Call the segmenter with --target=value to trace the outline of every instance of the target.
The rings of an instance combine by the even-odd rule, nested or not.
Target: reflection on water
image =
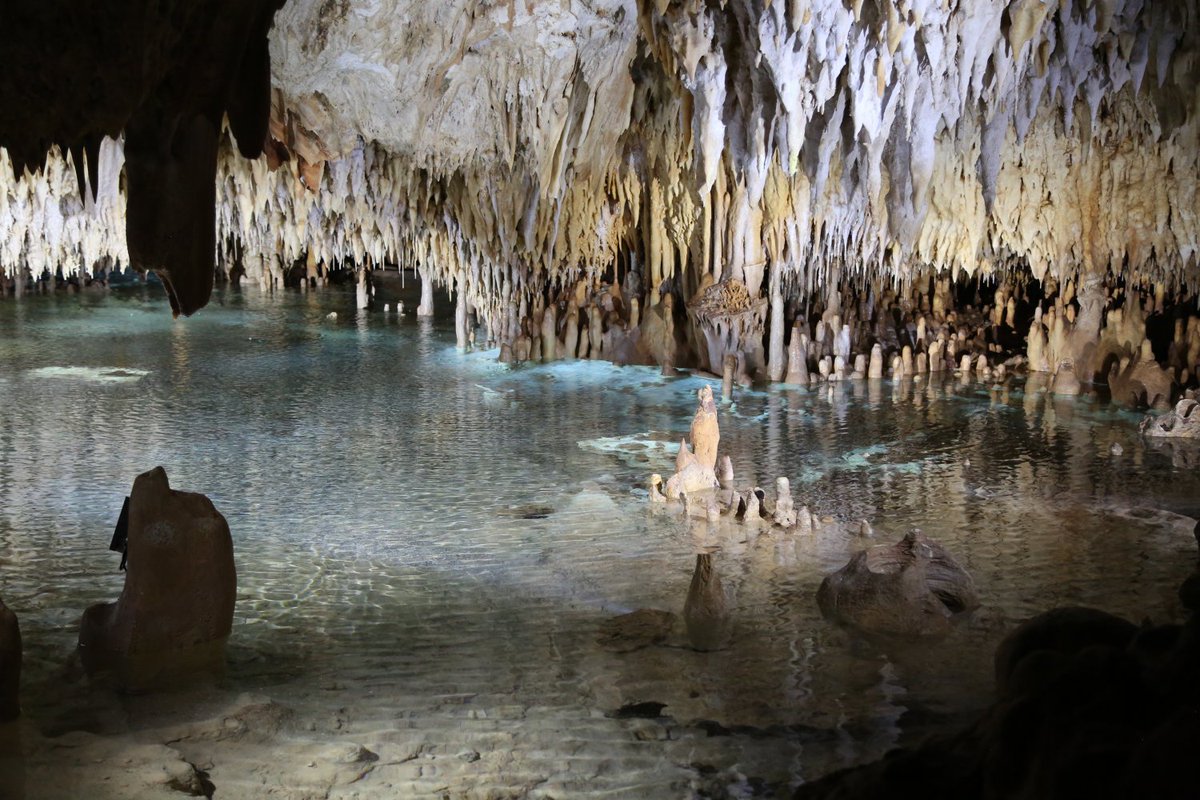
[[[1136,435],[1137,417],[1080,400],[972,383],[860,382],[805,392],[780,388],[743,394],[720,414],[722,452],[731,456],[739,489],[790,477],[793,496],[821,521],[814,536],[796,537],[765,525],[710,524],[645,501],[649,473],[671,474],[676,444],[688,429],[700,380],[587,362],[511,369],[495,363],[494,353],[458,354],[450,323],[347,312],[351,297],[329,292],[269,297],[228,293],[194,319],[173,321],[160,303],[135,296],[30,298],[0,307],[0,595],[19,616],[26,641],[26,716],[41,732],[105,728],[91,717],[101,691],[59,689],[84,606],[116,597],[122,581],[107,539],[134,474],[161,463],[177,488],[207,493],[228,519],[237,547],[239,596],[225,689],[264,692],[311,721],[314,740],[393,741],[407,731],[433,753],[470,747],[480,756],[468,786],[528,787],[576,795],[592,790],[669,797],[732,765],[776,788],[883,752],[909,723],[980,706],[989,693],[991,648],[1013,623],[1053,605],[1084,604],[1161,623],[1181,616],[1174,592],[1195,560],[1189,516],[1200,512],[1195,456],[1146,446]],[[985,607],[943,642],[885,653],[824,622],[813,599],[820,580],[864,546],[897,539],[913,526],[944,545],[973,576]],[[657,644],[621,654],[596,645],[604,621],[641,607],[679,614],[678,629]],[[372,774],[429,793],[451,781],[382,760]],[[632,720],[611,712],[633,703],[665,703],[661,718]],[[857,537],[861,519],[871,520],[876,540]],[[696,552],[709,553],[706,584]]]

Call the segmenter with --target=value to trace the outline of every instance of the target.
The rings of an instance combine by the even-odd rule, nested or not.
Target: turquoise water
[[[238,606],[221,693],[260,692],[295,711],[306,741],[360,741],[378,753],[403,733],[442,755],[473,747],[480,759],[428,778],[382,760],[361,784],[386,796],[473,792],[670,797],[709,792],[714,782],[744,793],[776,793],[827,770],[879,755],[911,729],[987,703],[991,648],[1018,621],[1054,605],[1086,604],[1157,623],[1181,618],[1174,591],[1195,561],[1190,517],[1200,516],[1197,456],[1185,447],[1148,447],[1136,434],[1137,417],[1086,398],[1054,400],[1039,392],[974,383],[852,385],[746,392],[721,413],[721,452],[731,454],[739,487],[791,478],[794,496],[828,521],[810,538],[728,524],[711,531],[646,502],[645,476],[672,471],[675,445],[688,429],[700,378],[586,361],[508,368],[492,352],[458,353],[448,307],[435,322],[353,310],[353,295],[336,291],[270,294],[226,291],[194,319],[172,320],[161,297],[137,293],[27,298],[0,304],[0,597],[20,616],[26,651],[25,718],[40,733],[129,731],[151,701],[170,712],[171,697],[121,699],[122,726],[112,722],[112,697],[67,669],[83,608],[118,595],[122,579],[107,539],[135,474],[162,464],[175,488],[205,492],[230,522],[239,572]],[[868,544],[893,540],[915,525],[947,547],[973,575],[985,607],[944,642],[890,653],[823,622],[812,599],[821,578]],[[598,628],[615,615],[646,607],[681,611],[697,549],[715,550],[735,628],[727,650],[696,654],[674,636],[663,645],[620,655],[596,646]],[[621,705],[666,702],[660,720],[614,718]],[[241,766],[215,761],[209,772],[216,786],[238,786]],[[863,517],[872,521],[877,542],[849,535]],[[324,725],[331,709],[341,709],[339,726]]]

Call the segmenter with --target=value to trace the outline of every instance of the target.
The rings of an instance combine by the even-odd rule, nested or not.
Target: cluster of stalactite
[[[545,35],[547,9],[511,7],[504,18],[390,0],[383,9],[298,1],[280,11],[272,37],[276,80],[264,157],[248,162],[228,136],[217,161],[216,269],[274,286],[296,276],[318,281],[333,268],[355,268],[367,303],[366,275],[376,267],[408,266],[460,297],[460,343],[469,343],[473,321],[511,358],[588,354],[675,366],[695,364],[719,373],[731,353],[741,374],[783,379],[790,373],[786,345],[803,347],[813,375],[853,375],[878,341],[885,356],[933,365],[967,355],[962,336],[945,295],[970,276],[993,274],[1007,298],[1031,275],[1048,301],[1040,316],[1020,321],[1020,338],[1030,333],[1031,368],[1066,377],[1065,363],[1086,382],[1115,283],[1177,298],[1194,297],[1200,269],[1200,14],[1194,1],[946,4],[929,0],[769,3],[571,1],[561,11],[591,27]],[[0,265],[6,274],[86,272],[127,258],[121,228],[120,145],[106,141],[100,173],[106,200],[81,200],[67,162],[54,152],[42,171],[17,177],[0,164]],[[385,23],[355,29],[355,16],[441,25],[451,58],[411,37],[397,44]],[[925,336],[901,341],[879,327],[894,306],[918,322],[927,301]],[[505,44],[559,55],[516,65],[487,57]],[[553,326],[556,346],[537,346]]]

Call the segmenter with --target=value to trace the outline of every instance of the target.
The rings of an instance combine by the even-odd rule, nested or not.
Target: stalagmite
[[[521,330],[547,354],[547,337],[530,315],[561,301],[562,356],[616,357],[624,322],[643,362],[721,370],[725,353],[738,353],[745,375],[802,384],[803,359],[850,364],[879,338],[886,358],[906,347],[934,373],[979,350],[978,328],[1026,327],[1026,301],[1042,296],[1028,339],[1028,369],[1058,375],[1069,359],[1080,381],[1104,380],[1108,352],[1089,348],[1111,328],[1114,353],[1121,338],[1194,288],[1200,225],[1195,209],[1200,161],[1195,0],[1178,3],[764,3],[517,3],[485,15],[464,1],[288,2],[273,18],[257,12],[279,3],[243,3],[217,19],[213,54],[230,58],[201,70],[169,64],[209,86],[204,97],[160,97],[188,82],[138,72],[157,63],[130,41],[131,82],[98,81],[66,119],[29,101],[28,91],[79,82],[18,79],[0,129],[0,292],[45,291],[58,276],[83,283],[131,262],[177,270],[165,252],[188,250],[171,302],[188,314],[216,274],[275,289],[293,264],[316,286],[337,269],[417,268],[421,281],[421,317],[430,314],[435,283],[475,310],[491,344],[514,347]],[[1188,326],[1169,361],[1176,380],[1195,378],[1200,342]],[[815,325],[815,350],[788,348],[785,369],[783,341],[789,322]],[[167,118],[149,124],[127,106],[150,93]],[[995,289],[959,307],[960,286],[983,275]],[[113,86],[133,86],[113,109],[101,114]],[[921,372],[903,357],[896,378]],[[656,309],[679,302],[679,322]],[[1123,306],[1113,287],[1131,291]]]
[[[655,473],[650,476],[648,483],[648,490],[651,503],[664,503],[668,501],[663,491],[663,481],[660,474]]]
[[[359,270],[356,285],[356,300],[358,309],[368,309],[370,306],[369,294],[366,274],[366,270]]]
[[[582,360],[590,358],[590,351],[591,335],[588,323],[583,321],[581,328],[579,329],[578,344],[575,354],[575,358]]]
[[[915,530],[895,544],[876,546],[859,553],[842,569],[826,577],[818,590],[817,600],[823,614],[831,620],[871,635],[903,637],[934,637],[948,634],[954,615],[977,608],[979,601],[971,576],[939,545]]]
[[[868,378],[875,380],[883,378],[883,352],[882,347],[879,343],[875,343],[872,348],[868,372]]]
[[[814,521],[811,513],[806,505],[802,505],[797,513],[797,521],[795,529],[797,533],[806,534],[811,534],[814,530]]]
[[[729,403],[733,401],[733,387],[737,366],[737,355],[730,353],[724,356],[722,387],[722,402]]]
[[[789,528],[795,526],[797,522],[797,514],[794,507],[794,502],[791,492],[789,480],[785,477],[779,477],[776,481],[776,502],[773,517],[775,524],[785,528]]]
[[[467,301],[465,285],[465,273],[460,272],[456,279],[457,285],[455,320],[456,342],[459,350],[465,350],[468,346],[467,313]]]
[[[784,379],[785,371],[789,362],[785,363],[784,341],[785,325],[784,299],[782,291],[782,262],[777,260],[772,262],[770,277],[770,315],[768,357],[768,381],[778,382]]]
[[[564,328],[564,337],[561,348],[558,349],[559,358],[572,359],[576,357],[579,341],[579,322],[578,311],[573,302],[568,307]]]
[[[691,424],[690,435],[696,460],[703,466],[711,470],[715,469],[717,461],[717,451],[720,439],[720,434],[717,409],[713,397],[711,387],[706,384],[698,392],[699,403]]]
[[[800,325],[795,325],[792,330],[791,339],[788,348],[788,363],[785,383],[793,385],[807,386],[809,382],[809,374],[807,365],[806,338],[801,332]]]
[[[698,391],[699,403],[692,422],[691,431],[694,452],[689,449],[686,441],[681,442],[676,463],[676,471],[667,482],[665,493],[668,499],[677,500],[683,495],[698,491],[713,489],[719,486],[715,470],[720,435],[716,408],[710,386],[706,385]]]
[[[1168,408],[1175,384],[1173,375],[1167,370],[1160,367],[1154,359],[1149,340],[1143,340],[1136,358],[1112,364],[1108,378],[1108,382],[1113,402],[1130,407],[1148,406],[1158,408]]]
[[[541,361],[550,362],[556,360],[558,347],[556,318],[553,304],[544,311],[541,327]]]
[[[720,456],[718,473],[719,485],[722,490],[729,490],[733,489],[734,475],[732,462],[729,456]]]
[[[845,361],[850,357],[851,351],[851,343],[850,326],[844,323],[841,327],[835,339],[834,346],[834,355],[840,357]]]
[[[944,369],[945,363],[942,354],[943,343],[939,340],[931,343],[928,351],[929,363],[929,372],[934,373],[940,372]]]
[[[593,305],[589,309],[589,322],[588,326],[589,346],[589,357],[593,359],[598,359],[602,357],[602,352],[603,330],[600,309]]]
[[[416,311],[417,317],[432,317],[434,314],[434,291],[432,275],[423,267],[419,267],[418,272],[421,285],[421,290],[420,301]]]

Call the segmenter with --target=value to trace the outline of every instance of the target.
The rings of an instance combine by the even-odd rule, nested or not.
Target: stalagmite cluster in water
[[[1084,343],[1124,329],[1142,310],[1127,303],[1116,325],[1111,302],[1116,284],[1182,300],[1196,293],[1200,231],[1200,9],[1194,1],[1063,3],[1036,0],[949,4],[937,0],[678,3],[611,0],[500,4],[298,1],[279,10],[271,35],[273,94],[265,156],[241,159],[228,136],[217,163],[217,262],[219,271],[277,285],[300,277],[318,280],[333,268],[412,267],[459,297],[460,344],[474,320],[515,359],[586,355],[675,366],[685,359],[719,374],[726,354],[738,355],[737,373],[800,381],[806,368],[794,350],[821,346],[811,366],[827,377],[970,367],[996,366],[987,349],[965,348],[945,320],[958,307],[949,296],[964,274],[1026,275],[1072,289],[1022,325],[1032,369],[1050,372],[1064,393],[1093,365]],[[121,143],[107,140],[101,150],[96,201],[81,200],[73,170],[55,150],[39,173],[14,176],[6,159],[0,167],[0,267],[15,283],[42,273],[89,274],[128,261],[122,226]],[[890,292],[900,306],[936,275],[923,348],[914,339],[876,353],[853,324],[875,325]],[[1011,292],[992,306],[993,326],[1016,326]],[[1119,360],[1137,366],[1141,337],[1133,330]],[[812,301],[824,307],[823,325],[806,332]],[[794,320],[808,341],[785,343]],[[1192,323],[1174,341],[1195,340]],[[857,314],[843,303],[858,293]]]

